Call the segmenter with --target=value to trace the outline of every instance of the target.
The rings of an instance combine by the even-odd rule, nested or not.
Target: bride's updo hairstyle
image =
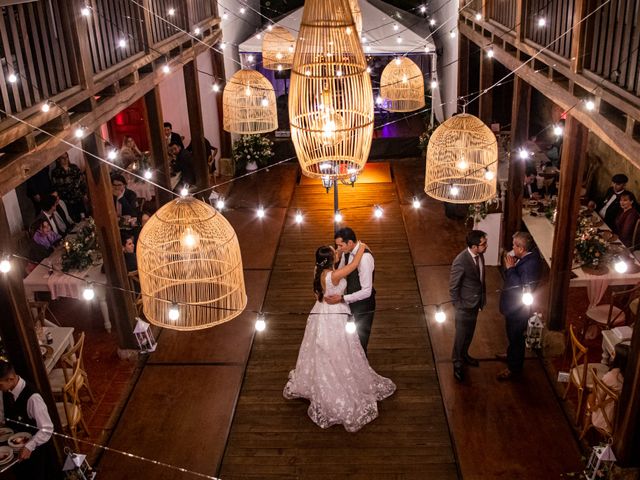
[[[315,255],[315,272],[313,286],[314,293],[315,293],[319,302],[322,302],[324,293],[321,282],[321,275],[324,270],[332,268],[334,261],[334,250],[329,246],[323,246],[318,248]]]

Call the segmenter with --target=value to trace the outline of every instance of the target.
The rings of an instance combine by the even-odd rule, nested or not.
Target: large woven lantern
[[[279,26],[274,26],[271,31],[267,31],[264,35],[262,46],[262,55],[263,59],[262,64],[265,69],[276,70],[280,71],[283,70],[291,69],[293,62],[293,58],[295,47],[295,40],[292,34],[286,28]]]
[[[361,36],[362,32],[362,28],[363,22],[361,10],[359,6],[359,0],[349,0],[349,2],[354,22],[358,36]]]
[[[425,106],[424,85],[424,81],[421,70],[412,60],[406,57],[398,57],[390,62],[385,68],[382,73],[380,83],[380,95],[384,100],[387,110],[394,112],[408,112],[417,110]]]
[[[227,220],[210,205],[191,197],[175,199],[166,204],[152,216],[141,231],[137,246],[137,258],[144,315],[149,322],[162,327],[179,330],[193,330],[211,327],[228,321],[242,313],[247,301],[239,243],[235,232]]]
[[[278,129],[275,93],[273,87],[267,78],[255,70],[242,69],[238,71],[228,80],[223,93],[223,128],[228,132],[240,134],[254,134],[265,133]]]
[[[479,119],[472,115],[464,113],[452,117],[439,126],[433,133],[428,144],[426,160],[425,191],[431,197],[451,203],[479,203],[493,198],[496,193],[497,156],[498,152],[496,138],[492,131]]]
[[[373,130],[373,97],[370,77],[366,70],[367,64],[354,24],[348,0],[306,0],[294,57],[289,98],[289,113],[292,140],[304,175],[312,177],[348,178],[359,173],[364,167],[370,150]]]

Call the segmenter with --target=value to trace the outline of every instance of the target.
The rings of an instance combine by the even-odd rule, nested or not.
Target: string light
[[[356,325],[352,317],[350,316],[348,321],[347,321],[345,325],[345,329],[348,334],[352,334],[356,332]]]
[[[541,28],[546,26],[546,18],[542,17],[540,17],[537,22],[538,27],[540,27]]]
[[[453,184],[451,184],[450,187],[450,194],[455,197],[459,194],[459,187]]]
[[[345,30],[345,32],[348,36],[349,35],[353,32],[352,31],[351,27],[347,27]]]
[[[492,58],[494,57],[495,53],[493,49],[493,47],[490,47],[487,52],[487,57]]]
[[[225,11],[222,16],[222,20],[226,21],[228,19],[228,15],[226,11]]]
[[[486,168],[484,174],[485,179],[489,181],[493,180],[495,177],[495,175],[493,171],[488,168]]]
[[[259,219],[263,219],[265,216],[265,210],[262,206],[259,206],[258,210],[257,208],[257,216]]]
[[[469,166],[469,165],[464,156],[461,156],[456,165],[456,166],[459,170],[463,172],[467,170]]]
[[[50,101],[46,101],[42,106],[41,108],[42,112],[46,113],[50,111],[51,106],[49,102]]]
[[[335,223],[339,223],[342,222],[343,218],[343,216],[340,211],[341,210],[337,210],[334,215],[334,219]]]
[[[478,11],[475,15],[475,20],[477,21],[481,21],[482,19],[482,14],[479,12]]]
[[[17,77],[14,73],[10,73],[7,78],[8,82],[11,83],[16,83],[17,81]]]
[[[188,185],[185,184],[181,190],[180,193],[181,197],[184,198],[188,196],[189,192]]]
[[[169,16],[173,16],[175,13],[175,8],[169,8],[167,13]]]
[[[85,131],[84,127],[80,126],[81,127],[77,127],[74,132],[74,136],[79,139],[83,138]]]
[[[593,111],[595,108],[595,102],[592,100],[587,100],[585,105],[587,110],[589,111]]]
[[[560,125],[555,125],[553,128],[553,133],[557,136],[562,136],[563,134],[563,127]]]
[[[118,46],[121,48],[125,48],[127,45],[127,43],[125,39],[123,38],[118,41]]]
[[[396,42],[399,44],[401,44],[403,40],[402,37],[398,36],[396,39]]]
[[[0,272],[4,274],[9,273],[12,267],[12,265],[9,256],[5,256],[0,262]]]
[[[261,32],[260,34],[259,32],[256,36],[257,41],[258,40],[261,40],[262,38]]]
[[[430,87],[432,90],[437,88],[438,87],[438,83],[437,80],[432,80],[430,83]]]
[[[265,330],[266,328],[266,321],[264,315],[265,314],[259,313],[258,315],[255,323],[255,327],[256,331],[261,332]]]
[[[272,31],[273,29],[273,25],[271,24],[269,24],[267,28],[268,31]]]
[[[145,179],[149,180],[153,177],[153,173],[150,169],[146,169],[143,176],[144,176]]]
[[[261,102],[261,106],[265,107],[269,106],[269,102],[266,96],[262,98]]]
[[[377,218],[382,218],[383,214],[383,210],[379,205],[375,205],[374,210],[374,216]]]
[[[220,84],[214,83],[212,87],[212,90],[215,92],[219,92],[220,90],[220,86],[218,85]]]
[[[227,45],[226,42],[221,42],[219,45],[220,50],[225,50]]]
[[[171,70],[168,64],[164,64],[162,68],[162,72],[166,74],[170,73]]]
[[[399,29],[399,27],[397,23],[396,22],[393,26],[393,30],[396,31],[400,30]]]
[[[525,160],[529,158],[530,153],[525,149],[520,149],[518,153],[519,158]]]
[[[168,316],[169,320],[173,321],[177,321],[179,319],[180,315],[180,311],[178,306],[176,303],[172,303],[172,304],[169,308],[168,312]]]
[[[456,37],[456,33],[455,29],[452,29],[449,33],[450,38],[454,38]]]
[[[84,299],[88,301],[94,300],[95,296],[95,291],[92,284],[90,282],[83,290],[82,294]]]
[[[526,285],[523,289],[522,300],[523,304],[527,306],[529,306],[533,304],[534,299],[529,287],[527,286]]]
[[[424,14],[426,11],[426,7],[425,5],[421,5],[420,8],[420,13]]]
[[[247,58],[248,62],[253,63],[255,58],[253,54],[251,54],[247,56]]]
[[[621,274],[626,273],[628,269],[628,265],[620,256],[616,256],[614,260],[614,267],[615,271]]]
[[[225,207],[225,202],[223,197],[221,197],[217,199],[216,204],[216,208],[218,211],[222,211]]]
[[[367,66],[366,68],[366,72],[370,74],[372,70],[371,71],[371,67]]]
[[[419,197],[414,196],[412,201],[412,205],[414,209],[419,209],[421,205],[420,200],[417,198]]]
[[[90,9],[89,7],[85,5],[85,6],[81,8],[81,12],[80,10],[82,16],[86,17],[90,16]]]
[[[113,161],[117,158],[118,154],[117,150],[113,149],[111,149],[107,154],[107,158],[112,161]]]
[[[246,12],[246,8],[245,7],[241,7],[239,11],[243,16]]]
[[[383,97],[381,95],[377,95],[375,101],[378,106],[382,105],[384,101]]]
[[[301,211],[299,210],[298,209],[295,215],[295,221],[297,224],[301,224],[303,221],[303,216]]]
[[[201,29],[199,27],[195,27],[194,29],[194,33],[196,36],[200,34],[201,33]]]
[[[436,24],[436,20],[433,18],[431,18],[429,22],[430,26],[435,26]]]
[[[435,316],[435,320],[436,322],[441,324],[445,322],[446,320],[446,315],[441,305],[437,305],[436,310]]]

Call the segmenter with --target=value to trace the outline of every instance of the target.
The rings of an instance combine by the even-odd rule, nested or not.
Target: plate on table
[[[7,442],[9,447],[13,448],[14,450],[18,450],[22,449],[25,445],[32,437],[31,433],[25,432],[20,432],[15,434],[10,437]]]
[[[536,206],[540,203],[536,200],[529,200],[527,203],[527,205],[531,207]]]
[[[40,350],[43,357],[44,358],[46,358],[52,356],[54,351],[52,347],[48,345],[40,345]]]
[[[13,460],[14,456],[13,450],[9,447],[7,446],[3,446],[1,447],[0,448],[0,466],[9,463]]]
[[[14,433],[14,432],[11,428],[5,427],[0,427],[0,442],[6,442],[10,436],[11,437]]]

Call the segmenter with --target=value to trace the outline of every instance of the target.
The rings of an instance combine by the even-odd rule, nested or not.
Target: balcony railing
[[[517,22],[517,2],[521,1],[523,0],[492,0],[487,6],[489,18],[497,22],[510,30],[515,29]]]
[[[213,16],[217,14],[217,9],[213,0],[192,0],[192,22],[197,23],[205,19]]]
[[[149,15],[151,23],[151,31],[154,43],[158,43],[180,32],[180,30],[176,29],[173,25],[182,30],[189,30],[186,8],[184,8],[185,1],[165,0],[150,0],[151,9],[155,14]]]
[[[573,37],[572,33],[574,6],[575,0],[527,0],[526,5],[527,11],[525,37],[533,42],[562,57],[568,59],[571,57],[571,44]],[[540,25],[538,21],[544,21],[544,25]]]

